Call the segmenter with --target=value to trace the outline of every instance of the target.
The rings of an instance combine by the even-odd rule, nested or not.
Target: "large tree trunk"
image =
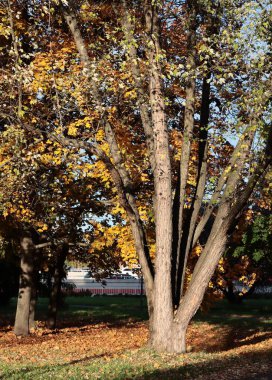
[[[20,277],[18,298],[14,329],[14,333],[18,336],[25,336],[29,335],[29,328],[30,308],[32,292],[33,278],[33,257],[34,245],[32,239],[29,237],[25,237],[21,239],[21,272]]]
[[[171,271],[172,231],[172,199],[171,176],[171,169],[167,123],[165,115],[165,109],[162,78],[160,63],[157,58],[160,52],[159,31],[159,5],[152,5],[149,1],[145,1],[145,10],[146,26],[150,41],[149,49],[150,77],[149,90],[152,121],[154,137],[154,154],[155,160],[154,181],[155,199],[154,210],[156,226],[156,249],[154,291],[154,311],[151,326],[151,346],[157,350],[166,351],[168,346],[171,332],[171,328],[173,317],[172,294]]]
[[[186,337],[187,327],[189,326],[183,326],[178,323],[174,321],[172,325],[171,333],[171,337],[169,341],[169,346],[167,352],[172,353],[185,353],[186,351]]]
[[[224,251],[226,240],[226,235],[222,229],[222,233],[219,233],[218,236],[213,238],[209,253],[209,259],[203,261],[201,266],[195,275],[192,279],[183,299],[182,299],[179,307],[176,313],[169,333],[168,344],[163,350],[169,353],[186,353],[186,333],[189,324],[199,307],[203,299],[205,292],[219,259]]]
[[[187,326],[182,326],[171,318],[171,323],[166,330],[162,324],[159,331],[154,328],[150,330],[150,346],[158,352],[173,353],[186,353],[186,336]]]
[[[51,287],[51,292],[49,302],[48,312],[47,327],[51,329],[55,329],[56,327],[58,307],[59,307],[61,290],[61,282],[64,276],[64,265],[68,252],[69,247],[66,243],[62,248],[62,250],[57,254],[56,263],[53,276],[53,283]]]

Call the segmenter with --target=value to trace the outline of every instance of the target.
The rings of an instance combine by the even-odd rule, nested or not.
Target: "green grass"
[[[214,304],[212,308],[207,312],[199,312],[194,319],[194,321],[199,322],[206,322],[215,324],[226,325],[231,325],[235,327],[244,327],[248,328],[252,327],[265,328],[272,327],[272,299],[264,298],[258,299],[248,299],[244,300],[241,304],[230,304],[225,300],[220,301]]]
[[[67,363],[59,365],[33,366],[35,365],[27,366],[19,365],[11,367],[7,366],[0,366],[0,379],[12,380],[67,379],[74,380],[89,379],[93,380],[97,379],[104,380],[122,380],[135,379],[139,380],[174,379],[178,380],[193,379],[208,379],[217,379],[220,372],[220,379],[224,378],[234,380],[269,379],[271,359],[268,351],[260,352],[251,352],[241,355],[230,355],[226,357],[221,357],[219,353],[210,354],[204,353],[193,353],[185,355],[178,355],[174,356],[158,354],[146,349],[141,349],[136,351],[128,351],[120,357],[116,358],[101,358],[79,363]],[[258,373],[265,377],[255,377]]]
[[[197,352],[184,355],[173,356],[157,354],[147,349],[126,350],[117,356],[87,357],[74,362],[51,365],[47,363],[45,365],[20,363],[10,365],[2,363],[0,357],[0,379],[12,380],[43,379],[87,379],[116,380],[135,379],[139,380],[146,379],[154,380],[161,379],[217,379],[219,371],[222,378],[231,379],[248,380],[252,379],[265,380],[270,379],[270,367],[272,363],[272,349],[271,345],[265,349],[258,349],[258,343],[254,349],[247,350],[246,345],[243,352],[230,354]],[[85,296],[81,297],[67,297],[64,305],[59,314],[59,320],[74,326],[84,323],[91,323],[101,321],[113,323],[134,320],[138,321],[147,320],[146,301],[137,297],[127,296],[101,296],[93,297]],[[217,302],[207,314],[199,312],[194,319],[194,323],[200,326],[203,322],[233,327],[233,330],[245,329],[264,330],[267,336],[271,337],[272,323],[272,299],[249,299],[238,305],[231,305],[225,301]],[[6,308],[0,307],[0,319],[12,322],[16,306],[16,300],[12,300]],[[42,297],[38,302],[37,318],[40,320],[45,318],[48,300]]]
[[[7,379],[18,380],[23,379],[27,380],[38,379],[100,379],[106,380],[145,379],[180,379],[181,374],[186,375],[187,378],[197,372],[197,365],[206,359],[209,360],[209,355],[195,355],[194,359],[191,355],[194,364],[186,365],[186,359],[180,356],[174,360],[147,350],[139,350],[136,352],[128,352],[121,358],[114,358],[111,360],[100,359],[94,360],[90,363],[79,363],[72,365],[62,365],[38,367],[32,366],[17,366],[10,369],[8,366],[2,367],[2,379]]]
[[[124,320],[130,318],[136,320],[146,320],[148,317],[145,298],[120,296],[110,296],[90,297],[87,296],[83,297],[67,297],[65,302],[68,307],[66,312],[85,317],[91,317],[96,320],[105,321]],[[62,311],[65,315],[65,310]]]
[[[84,322],[95,321],[111,322],[123,320],[124,321],[129,319],[141,321],[147,320],[148,317],[145,298],[133,296],[98,296],[94,297],[86,296],[65,297],[65,303],[59,313],[59,320],[69,320]],[[249,299],[238,305],[232,305],[223,300],[218,302],[207,312],[199,312],[194,319],[195,322],[205,322],[217,324],[223,324],[248,327],[257,325],[266,328],[272,324],[272,299]],[[0,317],[13,322],[16,306],[16,299],[12,299],[9,305],[4,307],[0,307]],[[39,298],[37,306],[37,320],[43,320],[47,314],[48,298]]]
[[[137,321],[147,320],[148,317],[146,305],[146,301],[144,297],[130,296],[97,296],[93,297],[87,296],[76,296],[72,297],[66,297],[65,302],[59,313],[59,320],[69,320],[82,323],[83,322],[96,321],[105,322],[124,321],[130,319]],[[2,307],[0,305],[0,317],[13,323],[16,307],[16,299],[12,299],[8,306]],[[41,320],[45,319],[48,306],[48,298],[39,298],[37,305],[36,319]]]

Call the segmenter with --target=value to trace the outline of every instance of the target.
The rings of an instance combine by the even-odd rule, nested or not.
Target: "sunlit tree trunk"
[[[155,199],[154,210],[156,226],[156,248],[154,290],[154,311],[151,330],[151,345],[155,348],[162,351],[166,351],[171,334],[171,327],[173,319],[172,294],[171,283],[171,259],[172,237],[172,202],[171,169],[167,124],[165,113],[162,78],[158,57],[160,53],[158,11],[157,6],[151,6],[147,0],[145,3],[145,11],[147,32],[152,42],[148,53],[149,59],[150,85],[149,89],[154,140],[154,150],[155,164],[154,177]]]
[[[19,291],[18,295],[17,306],[14,329],[14,333],[17,335],[25,336],[29,335],[30,325],[29,327],[30,317],[31,301],[33,281],[33,261],[34,245],[32,239],[29,237],[25,237],[21,239],[21,263],[20,265],[21,269],[19,285]]]

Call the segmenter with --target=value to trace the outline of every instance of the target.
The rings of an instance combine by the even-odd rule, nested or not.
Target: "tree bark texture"
[[[32,239],[29,237],[25,237],[21,239],[21,271],[19,285],[19,291],[18,295],[16,315],[15,320],[14,331],[15,335],[20,336],[25,336],[29,335],[29,328],[30,330],[29,322],[31,305],[31,301],[33,282],[33,257],[34,245]]]
[[[188,52],[187,65],[189,68],[189,77],[186,84],[186,93],[185,95],[186,101],[184,117],[184,125],[181,156],[180,161],[180,174],[179,183],[176,190],[178,193],[178,204],[173,206],[178,207],[178,220],[174,228],[173,242],[176,240],[176,245],[172,244],[175,250],[172,255],[173,259],[172,260],[173,264],[176,268],[175,272],[174,287],[175,290],[174,299],[175,304],[177,304],[180,297],[182,279],[184,272],[184,268],[186,260],[186,253],[182,246],[187,236],[183,237],[190,232],[186,230],[184,214],[184,207],[186,203],[186,191],[189,172],[189,164],[190,160],[192,139],[194,126],[195,104],[196,80],[196,10],[192,1],[188,1],[188,27],[187,48]]]
[[[173,318],[172,297],[171,272],[172,225],[172,198],[171,175],[171,169],[167,123],[166,119],[163,92],[163,88],[160,63],[157,57],[160,55],[159,30],[160,28],[158,14],[159,10],[157,5],[152,4],[148,1],[145,1],[145,7],[146,25],[147,33],[150,39],[149,57],[150,73],[150,101],[154,139],[154,152],[155,164],[154,177],[155,199],[154,211],[156,226],[156,249],[154,291],[154,311],[152,323],[151,340],[151,345],[156,349],[166,351],[168,346],[171,333],[171,327]]]

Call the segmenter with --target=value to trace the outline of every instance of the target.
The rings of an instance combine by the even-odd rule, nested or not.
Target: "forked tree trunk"
[[[56,329],[57,315],[59,305],[61,290],[61,285],[62,279],[64,275],[64,264],[68,253],[68,249],[69,249],[68,245],[64,245],[61,251],[57,255],[55,268],[53,276],[53,283],[51,288],[51,292],[49,302],[48,312],[47,327],[50,329]]]
[[[25,336],[29,335],[29,326],[30,310],[32,290],[33,280],[33,255],[34,245],[32,239],[29,237],[25,237],[21,239],[21,272],[20,277],[18,298],[14,329],[15,335],[20,336]]]
[[[182,335],[186,332],[189,324],[191,320],[199,308],[201,304],[206,290],[220,258],[225,250],[227,239],[226,229],[222,226],[215,236],[212,233],[210,240],[202,254],[203,258],[206,254],[206,260],[204,259],[196,266],[191,280],[175,316],[175,322],[177,326],[177,330],[179,330]],[[180,346],[173,347],[170,352],[178,352],[176,353],[186,352],[186,348],[185,339]]]
[[[168,331],[165,331],[163,324],[160,328],[159,335],[160,342],[155,334],[159,334],[155,328],[153,332],[152,331],[151,342],[152,347],[157,351],[161,351],[171,353],[186,353],[186,332],[191,319],[199,308],[209,282],[213,274],[217,264],[224,251],[226,245],[228,225],[225,218],[227,214],[227,204],[226,206],[221,208],[216,220],[205,248],[194,270],[191,281],[186,291],[174,316],[174,318]],[[163,331],[165,335],[161,335]]]
[[[132,69],[138,96],[139,106],[147,141],[154,182],[154,212],[156,228],[156,243],[155,276],[150,260],[144,229],[139,216],[133,185],[123,163],[121,152],[114,134],[114,129],[105,115],[103,98],[99,95],[99,86],[92,80],[93,74],[92,63],[76,20],[76,15],[71,12],[71,3],[64,7],[64,16],[73,36],[85,70],[89,78],[96,107],[102,112],[101,118],[107,140],[110,147],[111,160],[105,155],[86,144],[83,147],[90,156],[95,155],[104,161],[110,172],[118,194],[120,203],[126,211],[131,226],[136,248],[144,274],[150,314],[150,343],[155,350],[173,353],[181,353],[186,351],[185,335],[189,323],[201,304],[206,289],[222,254],[225,248],[229,225],[241,212],[258,180],[271,160],[270,149],[264,166],[261,159],[259,165],[260,170],[256,170],[241,193],[239,191],[239,181],[248,158],[256,130],[250,124],[249,131],[242,135],[230,159],[228,167],[223,171],[203,216],[201,212],[206,184],[208,148],[207,144],[208,132],[200,133],[199,164],[197,179],[198,183],[191,215],[188,221],[188,229],[185,225],[187,221],[184,214],[186,190],[190,159],[190,144],[193,140],[194,116],[196,107],[194,94],[195,79],[193,74],[187,85],[184,140],[180,174],[180,186],[177,198],[180,208],[178,214],[178,233],[176,256],[172,246],[173,235],[172,214],[172,177],[167,122],[165,108],[165,94],[161,63],[163,55],[160,46],[161,36],[160,19],[162,2],[143,0],[148,42],[145,50],[148,57],[149,73],[149,101],[145,107],[146,87],[138,79],[137,56],[137,50],[129,48],[129,56],[134,61]],[[187,260],[191,251],[196,245],[213,214],[216,215],[207,243],[196,265],[188,288],[183,293],[183,286]],[[188,47],[193,59],[198,18],[194,19],[201,10],[202,6],[199,1],[189,0],[185,2],[188,7],[189,33]],[[210,87],[205,73],[201,113],[200,129],[208,127],[210,98]],[[131,36],[132,29],[129,19],[129,1],[123,0],[127,20],[124,24],[125,33],[130,45],[134,45]],[[215,5],[214,13],[211,17],[211,34],[217,34],[217,22],[221,20],[220,6]],[[194,69],[195,65],[192,59],[189,69]],[[173,288],[173,272],[176,282]],[[173,297],[176,304],[173,308]]]

